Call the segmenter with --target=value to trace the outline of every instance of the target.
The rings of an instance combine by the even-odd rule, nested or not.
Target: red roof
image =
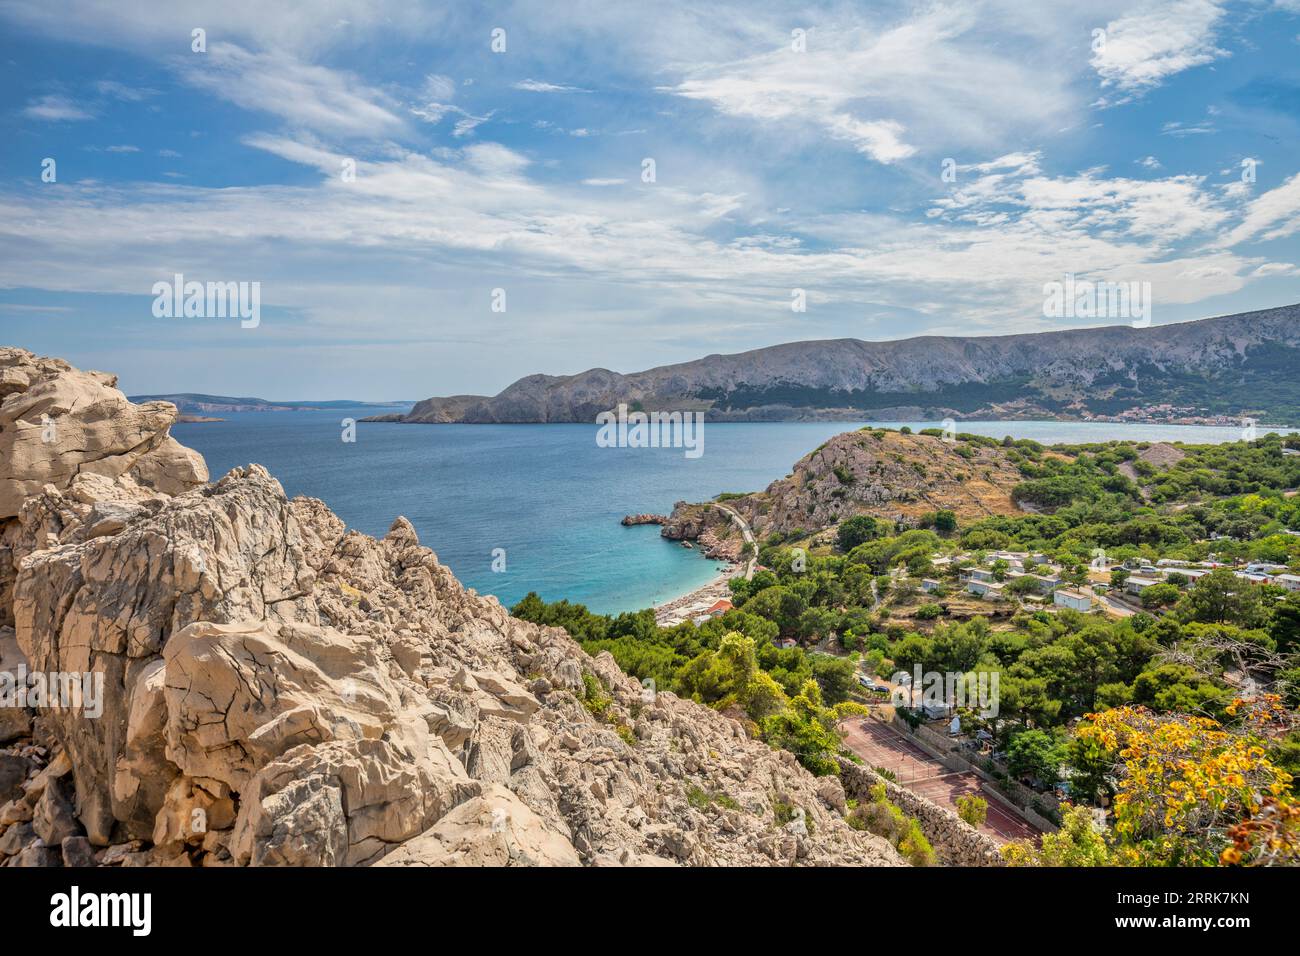
[[[733,609],[734,605],[729,600],[723,599],[718,601],[709,608],[707,613],[712,614],[719,611],[724,612]]]

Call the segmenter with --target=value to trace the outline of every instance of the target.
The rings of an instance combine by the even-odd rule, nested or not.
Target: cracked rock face
[[[49,484],[65,490],[79,473],[116,478],[127,475],[143,486],[169,495],[183,491],[208,480],[202,457],[173,440],[167,432],[177,415],[175,407],[168,402],[131,403],[115,387],[117,377],[98,372],[78,370],[59,360],[38,357],[16,348],[0,348],[0,520],[16,516],[24,500]]]
[[[806,773],[791,756],[749,738],[739,722],[665,692],[648,699],[607,653],[591,659],[562,631],[512,619],[496,600],[464,589],[401,517],[382,540],[352,532],[319,500],[293,499],[259,466],[236,469],[213,484],[192,486],[200,471],[138,465],[169,441],[163,425],[161,440],[132,459],[92,473],[36,460],[36,445],[21,446],[34,485],[21,484],[6,461],[5,493],[22,494],[0,536],[0,622],[14,622],[6,661],[21,652],[33,671],[92,672],[103,677],[102,714],[83,708],[41,709],[15,725],[15,739],[0,751],[10,801],[0,806],[0,859],[44,865],[386,865],[901,865],[888,843],[846,825],[842,789]],[[103,377],[5,349],[6,416],[40,383],[51,394],[115,392]],[[103,409],[79,402],[64,413],[71,434],[94,432]],[[612,701],[598,719],[582,703],[585,674],[599,681]],[[777,805],[800,807],[806,825],[797,831],[777,824]],[[123,416],[160,414],[126,404]],[[178,487],[158,479],[182,474]],[[700,801],[699,792],[731,799]]]

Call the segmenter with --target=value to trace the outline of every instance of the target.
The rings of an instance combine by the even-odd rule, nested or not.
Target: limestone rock
[[[76,816],[71,794],[71,784],[66,777],[57,777],[50,780],[45,787],[34,809],[32,825],[37,833],[46,844],[52,846],[59,845],[65,838],[79,835],[82,828]]]
[[[358,738],[378,739],[395,719],[399,705],[397,688],[380,668],[374,641],[308,625],[220,624],[193,623],[172,636],[166,648],[167,757],[187,774],[219,780],[238,790],[267,763],[299,744]]]
[[[570,842],[561,834],[552,829],[509,790],[500,784],[489,784],[480,795],[458,806],[427,831],[408,841],[380,861],[379,866],[431,867],[446,866],[577,866],[582,862]]]
[[[230,852],[238,862],[253,865],[352,865],[374,861],[394,846],[417,835],[459,802],[479,790],[437,738],[426,736],[424,753],[414,753],[387,741],[363,739],[299,747],[263,768],[244,790]]]
[[[113,478],[129,474],[141,483],[169,495],[182,491],[208,480],[201,457],[172,440],[167,431],[178,415],[174,406],[163,401],[134,405],[116,388],[113,376],[80,371],[59,360],[37,357],[18,348],[0,348],[0,499],[0,519],[16,516],[24,500],[49,484],[65,489],[79,472],[93,473]]]
[[[18,675],[26,670],[27,662],[18,645],[14,630],[10,627],[0,627],[0,680],[5,682],[0,688],[0,697],[7,693],[16,695],[18,690]],[[0,744],[4,744],[30,733],[32,725],[32,712],[30,708],[16,706],[16,696],[13,701],[0,701]],[[3,800],[3,776],[0,774],[0,800]],[[0,561],[5,556],[0,553]]]
[[[10,825],[0,837],[0,855],[11,856],[21,853],[25,848],[38,840],[39,838],[30,822],[22,821]]]
[[[91,843],[83,836],[71,836],[65,838],[61,844],[61,853],[63,866],[77,868],[98,866]]]

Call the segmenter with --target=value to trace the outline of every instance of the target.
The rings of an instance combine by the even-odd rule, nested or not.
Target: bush
[[[986,821],[988,806],[987,801],[971,794],[967,794],[958,798],[956,802],[959,817],[965,822],[973,827],[978,827]]]
[[[856,819],[855,828],[865,830],[885,839],[896,848],[908,832],[908,822],[906,817],[897,806],[887,801],[880,801],[861,806],[853,812],[852,817]]]
[[[922,867],[934,866],[936,858],[933,848],[921,830],[918,821],[912,819],[902,840],[897,845],[898,850],[913,866]]]
[[[592,674],[584,672],[582,676],[584,685],[583,706],[596,718],[603,721],[612,702],[611,698],[605,694],[603,684]]]
[[[881,536],[883,531],[876,519],[868,515],[859,515],[850,518],[840,524],[837,533],[839,547],[846,553],[861,544]]]

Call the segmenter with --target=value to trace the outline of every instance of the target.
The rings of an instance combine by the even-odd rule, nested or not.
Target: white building
[[[1125,580],[1125,590],[1132,594],[1139,595],[1148,588],[1155,585],[1163,582],[1156,578],[1132,575]]]
[[[1070,589],[1057,589],[1052,596],[1055,605],[1074,609],[1080,611],[1087,611],[1091,609],[1092,603],[1092,598],[1081,591]]]
[[[972,580],[967,583],[967,590],[971,593],[982,598],[992,600],[997,599],[1002,597],[1003,584],[998,582],[977,580]]]

